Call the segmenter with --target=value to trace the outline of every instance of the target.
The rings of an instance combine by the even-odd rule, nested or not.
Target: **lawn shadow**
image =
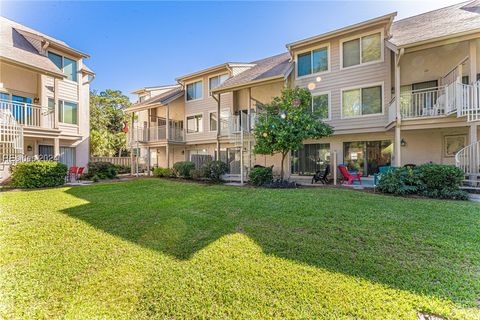
[[[257,243],[265,253],[333,271],[359,277],[410,292],[448,299],[458,304],[473,306],[480,295],[480,231],[475,226],[480,226],[480,215],[473,214],[477,207],[451,202],[400,199],[341,190],[326,189],[272,190],[201,185],[186,183],[149,180],[71,188],[67,190],[68,194],[86,200],[88,204],[63,210],[69,216],[80,219],[101,230],[144,247],[164,253],[181,260],[190,259],[193,254],[225,235],[238,232],[245,234]]]

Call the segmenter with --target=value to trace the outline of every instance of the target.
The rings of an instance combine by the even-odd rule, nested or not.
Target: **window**
[[[194,133],[203,132],[203,124],[202,119],[203,121],[203,116],[201,115],[195,115],[193,116],[188,116],[187,119],[187,133]]]
[[[63,163],[64,164],[69,168],[75,165],[76,161],[75,160],[75,148],[69,147],[60,147],[60,153],[59,162]]]
[[[321,94],[316,96],[312,96],[312,112],[316,114],[322,119],[328,119],[329,117],[329,95],[328,93],[326,94]]]
[[[210,131],[216,131],[217,129],[217,113],[215,112],[211,112],[209,117]]]
[[[325,47],[308,52],[297,55],[297,76],[299,77],[314,73],[316,73],[328,71],[328,47]]]
[[[309,175],[314,174],[318,171],[322,171],[325,170],[325,166],[330,164],[330,144],[304,144],[303,147],[298,150],[292,152],[291,157],[291,172],[294,174],[305,175]]]
[[[209,89],[210,91],[215,88],[222,84],[222,83],[228,79],[228,74],[222,74],[224,75],[220,75],[209,78]]]
[[[63,123],[72,124],[77,124],[77,117],[78,105],[77,103],[60,100],[58,101],[59,111],[59,122]]]
[[[365,115],[382,113],[382,86],[374,86],[370,87],[348,90],[343,91],[342,96],[342,111],[344,117],[352,117]]]
[[[48,57],[67,77],[67,79],[77,82],[77,62],[73,60],[51,52],[48,52]]]
[[[201,99],[203,95],[203,85],[202,81],[198,81],[193,83],[187,84],[187,91],[186,100],[189,101],[194,100]]]
[[[365,63],[381,60],[382,55],[381,54],[382,47],[381,40],[381,33],[377,33],[369,35],[359,38],[343,42],[342,46],[343,56],[343,66],[344,68],[353,66]]]

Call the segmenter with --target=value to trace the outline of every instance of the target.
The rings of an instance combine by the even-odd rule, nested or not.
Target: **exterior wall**
[[[190,79],[185,82],[185,86],[190,83],[202,80],[203,82],[203,95],[201,99],[190,101],[186,101],[186,94],[185,97],[185,117],[184,126],[186,131],[187,120],[186,120],[187,116],[201,114],[203,122],[203,132],[186,134],[186,139],[187,143],[201,143],[207,141],[215,140],[217,135],[217,131],[209,131],[209,112],[217,112],[217,101],[209,94],[208,81],[210,77],[227,73],[229,72],[225,70],[226,71],[207,74]],[[233,110],[233,94],[231,93],[221,94],[221,109],[226,109]]]
[[[369,64],[360,65],[344,69],[341,68],[341,41],[348,38],[370,32],[381,31],[386,34],[385,26],[375,26],[345,35],[330,39],[297,49],[293,53],[296,60],[296,54],[303,51],[320,47],[324,45],[329,45],[329,71],[305,76],[298,78],[295,67],[293,85],[306,88],[313,87],[311,90],[312,95],[329,92],[330,96],[330,106],[331,120],[325,122],[332,125],[337,132],[344,130],[352,130],[359,129],[369,131],[384,131],[387,120],[387,110],[388,104],[391,100],[391,89],[392,87],[390,69],[391,69],[391,52],[385,45],[383,48],[383,60]],[[342,105],[342,89],[361,87],[370,85],[383,85],[383,114],[377,115],[369,115],[351,118],[342,118],[341,103]]]
[[[27,69],[15,66],[4,62],[0,62],[0,83],[3,83],[3,89],[5,89],[12,93],[33,98],[38,97],[38,73],[31,71]]]

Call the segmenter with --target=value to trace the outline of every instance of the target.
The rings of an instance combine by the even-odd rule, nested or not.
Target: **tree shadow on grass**
[[[478,206],[462,203],[392,198],[342,190],[324,189],[272,190],[211,186],[154,180],[70,188],[66,193],[87,200],[88,204],[63,210],[68,215],[82,220],[99,229],[144,247],[164,253],[181,260],[188,259],[195,253],[224,235],[239,232],[245,234],[259,245],[265,253],[381,283],[403,290],[447,299],[462,305],[473,306],[480,295],[480,219]]]

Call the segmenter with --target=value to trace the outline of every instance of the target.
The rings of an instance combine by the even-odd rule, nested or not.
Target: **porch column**
[[[44,97],[45,95],[44,90],[44,86],[42,74],[39,73],[37,76],[37,85],[38,83],[37,90],[37,97],[39,101],[38,104],[40,105],[41,109],[39,119],[39,123],[40,127],[44,127],[45,120],[43,115],[44,111],[49,111],[47,110],[43,110],[46,105],[48,109],[48,101],[44,101]]]
[[[147,147],[147,175],[150,176],[151,174],[151,156],[150,147]]]
[[[220,157],[220,133],[221,135],[220,128],[220,109],[221,99],[221,95],[219,92],[217,102],[217,134],[216,148],[217,150],[216,155],[216,159],[218,162],[221,158]]]
[[[59,140],[61,139],[57,138],[54,138],[54,155],[55,159],[59,159],[58,158],[60,155],[60,149]]]
[[[134,124],[134,112],[132,112],[131,117],[131,127],[129,132],[127,133],[130,134],[130,158],[131,174],[133,177],[134,173],[134,162],[135,162],[133,150],[134,149],[133,144],[134,146],[134,135],[135,131]]]
[[[166,152],[167,168],[170,168],[170,150],[168,142],[165,147]]]
[[[166,136],[167,144],[170,139],[170,111],[169,104],[167,104],[166,109]]]
[[[469,60],[470,64],[469,75],[470,81],[468,81],[472,84],[476,82],[477,72],[477,41],[475,40],[470,40],[469,45]]]
[[[59,99],[58,101],[59,95],[59,79],[55,78],[54,81],[54,119],[53,124],[55,129],[58,129],[59,125]]]
[[[478,127],[478,122],[473,122],[475,123],[471,123],[469,127],[469,144],[476,143],[474,142],[478,141],[477,130],[478,130],[477,125]]]
[[[395,54],[396,59],[395,60],[395,90],[394,88],[395,93],[396,115],[395,135],[394,148],[394,162],[395,166],[400,167],[401,165],[401,118],[400,89],[401,85],[400,66],[400,54]]]

